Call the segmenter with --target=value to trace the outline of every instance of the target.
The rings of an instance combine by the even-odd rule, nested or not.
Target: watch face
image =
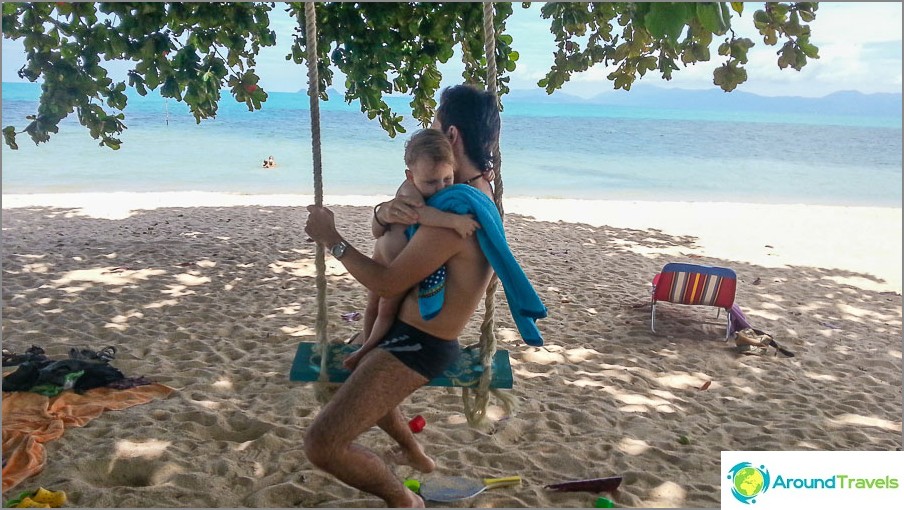
[[[348,245],[343,241],[342,241],[331,247],[331,251],[332,255],[336,258],[341,258],[344,254]]]

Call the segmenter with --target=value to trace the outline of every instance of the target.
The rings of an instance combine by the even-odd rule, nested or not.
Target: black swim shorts
[[[441,375],[460,355],[459,341],[442,339],[421,331],[397,319],[391,329],[378,345],[382,349],[392,354],[408,367],[430,380]]]

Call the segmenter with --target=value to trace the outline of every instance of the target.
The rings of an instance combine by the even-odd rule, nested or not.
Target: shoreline
[[[636,252],[646,256],[666,255],[678,258],[710,257],[774,268],[803,266],[848,271],[853,274],[835,277],[836,281],[868,290],[902,293],[902,211],[900,207],[709,202],[699,202],[512,197],[503,199],[505,212],[543,221],[658,232],[674,236],[690,236],[694,238],[690,246],[665,243],[654,247],[636,247]],[[108,219],[125,219],[134,211],[176,207],[302,207],[315,201],[311,194],[250,194],[200,191],[177,191],[173,192],[124,192],[3,194],[2,209],[42,207],[79,209],[71,214]],[[390,199],[390,195],[324,195],[324,204],[336,206],[371,207],[376,203]]]

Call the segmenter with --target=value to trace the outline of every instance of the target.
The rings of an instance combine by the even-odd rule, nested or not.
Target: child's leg
[[[371,331],[371,335],[367,339],[381,340],[388,333],[395,321],[402,302],[404,298],[404,295],[391,298],[380,298],[378,302],[378,312]]]
[[[379,297],[376,293],[367,290],[367,301],[363,316],[362,331],[355,333],[344,341],[346,344],[359,345],[363,345],[370,336],[373,328],[374,323],[378,314]]]
[[[368,290],[367,295],[367,304],[364,311],[363,322],[363,331],[355,336],[351,343],[356,344],[362,344],[370,337],[378,312],[379,296],[372,291]]]
[[[372,339],[378,340],[387,334],[395,320],[404,295],[392,298],[381,298],[372,292],[368,293],[368,305],[365,311],[365,342]],[[374,249],[374,260],[387,266],[399,254],[407,243],[407,239],[404,233],[405,225],[392,225],[388,231],[376,241]]]

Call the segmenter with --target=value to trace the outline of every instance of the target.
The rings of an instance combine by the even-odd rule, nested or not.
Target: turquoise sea
[[[901,117],[831,116],[704,109],[617,107],[594,104],[555,104],[510,100],[505,102],[501,148],[505,196],[635,200],[721,201],[886,206],[902,207],[902,138]],[[50,142],[36,147],[27,135],[19,135],[19,151],[2,148],[2,185],[4,194],[113,191],[219,191],[245,193],[313,193],[308,98],[300,93],[271,93],[262,110],[253,112],[225,95],[216,118],[196,123],[184,104],[152,95],[141,97],[131,91],[122,148],[118,152],[99,146],[73,118],[67,119]],[[321,105],[325,194],[392,194],[403,177],[403,143],[418,126],[410,117],[406,98],[391,98],[389,103],[407,118],[408,133],[391,140],[377,124],[336,95]],[[2,96],[2,125],[25,126],[25,116],[36,112],[39,85],[3,83]],[[261,160],[272,154],[279,165],[274,169],[261,168]]]

